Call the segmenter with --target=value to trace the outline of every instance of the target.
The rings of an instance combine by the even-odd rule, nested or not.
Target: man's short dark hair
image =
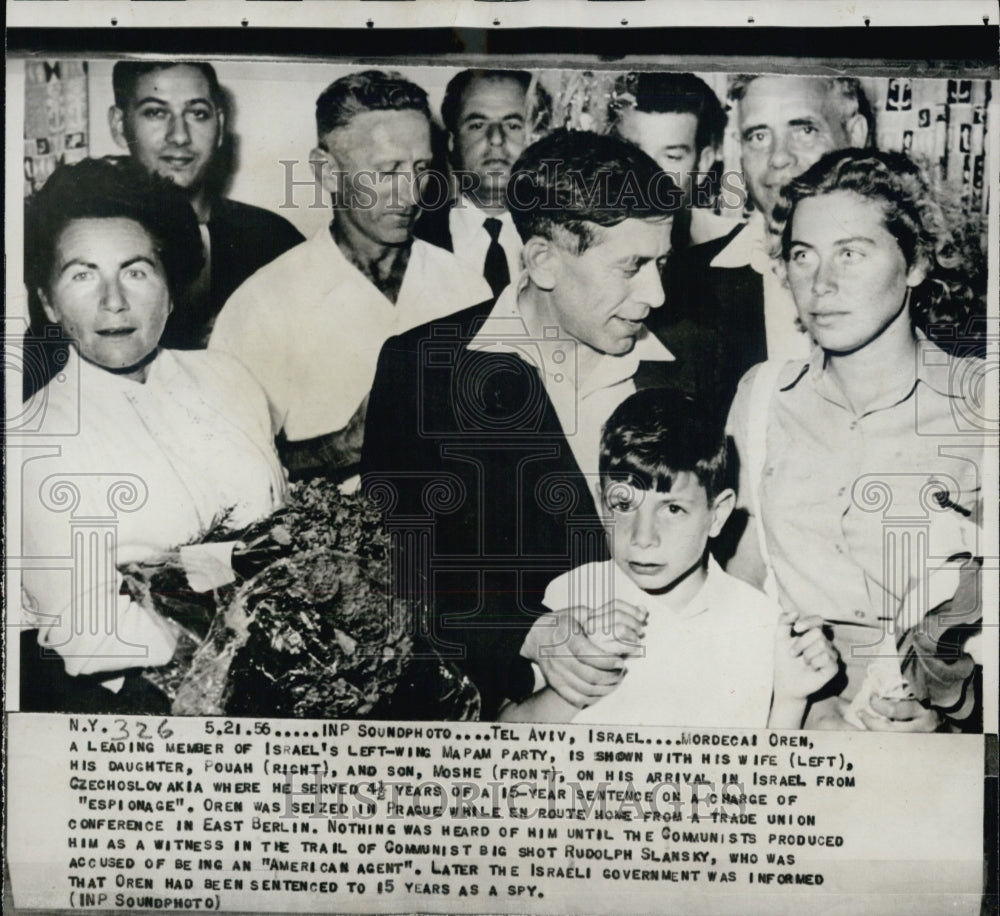
[[[629,219],[664,219],[682,207],[683,195],[668,174],[662,171],[654,160],[635,145],[616,136],[559,128],[525,149],[513,166],[506,193],[508,210],[523,242],[537,236],[565,243],[567,233],[572,238],[576,253],[580,254],[596,239],[599,227],[610,228]]]
[[[624,111],[633,110],[646,113],[692,113],[697,119],[695,146],[698,153],[707,147],[717,149],[722,147],[727,119],[727,114],[717,95],[702,79],[691,73],[653,72],[632,72],[619,77],[615,84],[613,101],[609,107],[609,117],[612,131],[616,131]]]
[[[531,90],[533,77],[530,72],[521,70],[466,69],[455,75],[447,85],[441,107],[441,116],[443,125],[449,133],[454,134],[458,131],[458,119],[464,94],[472,83],[478,81],[497,81],[508,80],[518,83],[526,95]],[[550,124],[552,103],[550,95],[536,79],[534,85],[534,101],[536,123],[528,126],[541,131],[547,130]]]
[[[317,99],[316,106],[317,135],[321,144],[331,131],[348,125],[360,113],[371,111],[413,110],[422,113],[430,120],[430,112],[427,94],[421,87],[406,79],[397,71],[366,70],[344,76],[330,84]]]
[[[141,225],[153,240],[164,268],[169,289],[174,298],[179,296],[199,274],[204,264],[204,253],[196,216],[184,192],[165,177],[149,173],[129,157],[108,157],[103,159],[84,159],[77,163],[60,165],[49,177],[43,187],[27,201],[25,219],[25,280],[30,289],[46,289],[52,274],[56,250],[61,234],[72,221],[87,219],[129,219]]]
[[[717,413],[678,391],[652,388],[639,391],[627,398],[612,414],[603,427],[599,460],[599,471],[602,484],[609,480],[622,480],[644,489],[669,493],[679,473],[693,473],[711,502],[727,485],[727,443],[722,422],[716,418]]]
[[[134,99],[136,85],[139,79],[145,75],[180,66],[190,66],[200,71],[208,82],[211,100],[219,108],[225,108],[225,98],[220,86],[214,66],[206,62],[177,60],[165,61],[138,61],[122,60],[113,65],[112,83],[116,107],[124,111]]]
[[[873,145],[875,138],[875,115],[860,80],[854,77],[839,77],[807,76],[803,78],[825,80],[828,93],[835,95],[841,120],[840,128],[844,128],[851,117],[858,113],[862,115],[868,128],[865,146]],[[728,95],[729,99],[737,102],[743,99],[750,84],[764,74],[744,74],[733,74],[729,80]]]

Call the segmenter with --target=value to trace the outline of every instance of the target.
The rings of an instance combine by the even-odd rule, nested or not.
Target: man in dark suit
[[[723,385],[726,401],[732,397],[740,377],[753,365],[768,358],[791,358],[809,353],[811,341],[797,326],[794,304],[769,253],[775,230],[772,214],[782,186],[802,173],[829,150],[866,145],[872,132],[872,113],[858,79],[843,77],[765,76],[734,76],[728,96],[739,105],[738,118],[745,182],[753,210],[750,220],[725,236],[672,255],[665,278],[668,309],[653,319],[656,331],[669,338],[667,326],[685,320],[718,330],[732,355]]]
[[[620,657],[602,654],[571,619],[560,641],[538,618],[545,586],[553,577],[579,563],[607,556],[593,495],[601,425],[623,399],[639,388],[667,386],[678,379],[674,358],[643,322],[664,301],[659,264],[668,251],[672,214],[680,204],[680,191],[646,154],[620,138],[559,130],[526,149],[514,167],[506,197],[523,244],[524,272],[497,298],[391,339],[383,346],[369,405],[362,461],[365,490],[384,506],[387,523],[401,547],[396,589],[432,612],[425,619],[427,634],[441,652],[460,661],[482,692],[485,716],[492,716],[504,698],[517,699],[534,690],[533,661],[547,681],[571,702],[582,706],[611,689],[620,677]]]
[[[484,276],[496,296],[520,271],[521,242],[507,208],[505,193],[511,167],[524,148],[546,129],[549,123],[551,102],[547,93],[527,71],[487,70],[463,70],[447,84],[440,114],[448,135],[448,147],[457,197],[447,201],[425,200],[425,211],[415,226],[416,237],[452,252],[468,267]]]
[[[147,170],[166,176],[185,190],[199,220],[208,256],[205,270],[172,313],[161,341],[164,346],[182,349],[205,348],[216,316],[235,289],[256,271],[303,240],[302,234],[284,218],[265,209],[228,199],[220,191],[229,178],[231,139],[226,132],[227,115],[226,101],[212,65],[204,62],[118,61],[112,73],[115,103],[108,112],[113,139]]]

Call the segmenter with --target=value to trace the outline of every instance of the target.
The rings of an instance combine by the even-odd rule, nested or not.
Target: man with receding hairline
[[[440,207],[428,208],[415,227],[417,237],[453,252],[469,268],[482,273],[496,295],[519,273],[522,244],[507,208],[505,193],[512,164],[537,133],[547,130],[551,103],[548,94],[527,71],[520,70],[466,70],[460,72],[448,82],[440,111],[448,135],[448,148],[458,196]]]
[[[867,145],[873,133],[870,108],[857,78],[784,75],[736,75],[730,82],[729,97],[738,104],[738,117],[745,181],[753,211],[749,222],[720,239],[694,247],[672,259],[666,281],[671,312],[717,329],[732,347],[734,356],[726,389],[731,397],[743,372],[764,359],[792,358],[808,354],[812,340],[798,327],[791,295],[774,269],[777,263],[770,258],[772,211],[781,187],[831,150]]]
[[[234,293],[220,315],[209,346],[230,352],[247,366],[267,392],[282,459],[294,478],[325,474],[349,478],[359,461],[368,396],[380,347],[388,337],[491,297],[484,279],[466,270],[451,253],[413,238],[413,226],[419,212],[418,179],[431,162],[430,116],[425,91],[397,73],[373,70],[346,75],[328,86],[316,102],[317,145],[309,158],[322,166],[321,180],[333,203],[333,220],[311,239],[258,272]]]

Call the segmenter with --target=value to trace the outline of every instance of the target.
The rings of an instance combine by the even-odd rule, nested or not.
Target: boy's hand
[[[647,613],[621,601],[614,601],[597,610],[578,606],[544,614],[535,621],[522,646],[521,655],[538,664],[549,686],[565,700],[578,708],[586,707],[613,690],[624,676],[624,658],[640,653]]]
[[[781,697],[803,701],[824,686],[838,671],[839,655],[822,631],[824,620],[820,616],[800,617],[793,611],[783,611],[779,618],[775,648],[774,692],[776,698]]]
[[[597,609],[585,608],[578,608],[579,618],[591,642],[608,654],[624,657],[639,655],[644,651],[641,645],[645,632],[645,626],[648,619],[648,611],[619,600],[614,600]]]

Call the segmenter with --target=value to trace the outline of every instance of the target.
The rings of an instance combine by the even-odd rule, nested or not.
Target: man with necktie
[[[483,275],[496,297],[520,272],[521,242],[506,206],[505,191],[513,162],[530,142],[547,128],[550,114],[550,97],[527,71],[484,70],[463,70],[448,83],[440,113],[447,132],[456,197],[437,207],[425,199],[425,212],[415,226],[415,236],[454,253],[464,264]]]

